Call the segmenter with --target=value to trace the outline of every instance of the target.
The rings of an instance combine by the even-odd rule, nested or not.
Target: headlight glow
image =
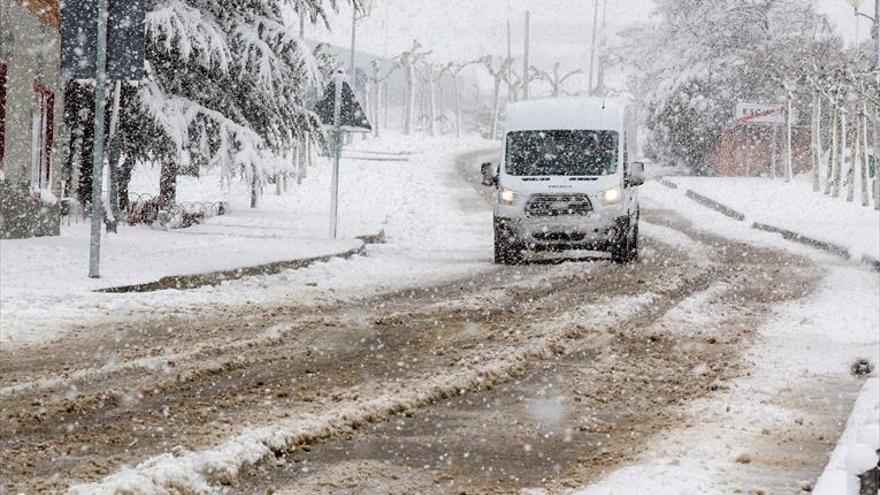
[[[622,194],[620,188],[614,188],[606,190],[599,193],[599,198],[601,202],[605,205],[612,205],[616,204],[620,202],[622,198]]]
[[[513,205],[517,198],[517,193],[511,190],[502,187],[498,194],[498,200],[500,204],[508,206]]]

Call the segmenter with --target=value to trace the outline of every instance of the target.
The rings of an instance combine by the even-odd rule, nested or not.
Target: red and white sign
[[[735,119],[737,124],[784,124],[786,121],[786,105],[782,103],[774,104],[768,104],[739,102],[736,107]],[[797,113],[795,109],[792,113],[792,124],[797,123]]]

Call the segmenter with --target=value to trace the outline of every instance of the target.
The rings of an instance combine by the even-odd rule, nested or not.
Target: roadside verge
[[[699,205],[713,210],[727,217],[740,222],[749,222],[752,229],[779,234],[785,239],[832,255],[844,260],[852,260],[863,263],[875,271],[880,271],[880,259],[877,254],[867,254],[877,248],[872,247],[870,234],[862,236],[870,242],[861,242],[860,236],[850,236],[842,229],[838,232],[831,231],[824,235],[818,235],[808,230],[817,230],[815,219],[830,215],[844,216],[846,213],[829,212],[815,203],[803,202],[801,206],[804,215],[809,218],[802,222],[801,228],[793,227],[781,223],[798,223],[798,219],[791,218],[785,222],[775,219],[768,213],[768,209],[759,204],[749,204],[748,185],[732,178],[730,186],[735,190],[729,194],[735,195],[739,192],[743,201],[735,207],[703,192],[687,186],[694,184],[680,184],[667,178],[662,178],[658,182],[669,189],[684,190],[683,195]],[[717,184],[706,184],[705,187],[717,188]],[[688,180],[694,183],[700,179]],[[786,212],[779,212],[783,217]],[[871,223],[869,218],[865,223]],[[844,204],[847,208],[852,205]]]

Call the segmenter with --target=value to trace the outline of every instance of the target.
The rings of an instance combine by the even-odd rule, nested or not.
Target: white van
[[[632,161],[637,155],[637,123],[634,109],[624,101],[594,98],[544,99],[515,103],[508,107],[502,156],[499,165],[483,164],[483,183],[497,187],[494,215],[495,239],[495,263],[514,264],[523,261],[526,251],[552,251],[573,250],[608,251],[616,263],[628,263],[638,257],[639,200],[637,187],[644,183],[644,164]]]

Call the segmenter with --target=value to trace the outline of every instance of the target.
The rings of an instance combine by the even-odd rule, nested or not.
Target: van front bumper
[[[496,217],[496,228],[501,230],[500,234],[512,239],[517,244],[524,245],[535,251],[552,251],[576,249],[606,251],[620,238],[620,234],[628,226],[628,217],[595,212],[588,216],[571,215],[551,217],[524,217],[512,218]]]

